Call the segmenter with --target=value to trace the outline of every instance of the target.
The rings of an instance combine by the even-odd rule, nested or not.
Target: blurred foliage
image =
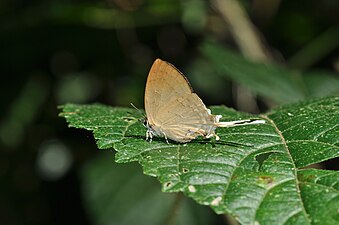
[[[247,60],[231,51],[227,49],[224,49],[219,45],[215,43],[207,43],[202,44],[202,51],[206,56],[207,60],[206,64],[212,65],[213,71],[209,71],[212,73],[227,77],[236,82],[248,87],[260,95],[277,103],[283,103],[299,101],[311,97],[319,97],[335,95],[339,95],[339,77],[337,74],[323,71],[316,71],[302,72],[299,70],[288,70],[280,66],[269,64],[257,63]]]
[[[176,214],[171,224],[212,224],[217,221],[218,216],[214,214],[211,210],[206,210],[204,206],[200,206],[193,201],[180,194],[170,194],[166,195],[161,192],[160,186],[153,178],[143,176],[140,166],[136,164],[129,165],[113,164],[110,154],[105,154],[92,160],[83,168],[81,175],[83,187],[83,194],[93,223],[102,224],[131,224],[150,225],[165,224],[171,214]]]
[[[239,96],[246,96],[245,92],[237,91],[239,79],[224,79],[226,74],[205,59],[206,55],[199,50],[207,40],[215,40],[220,51],[240,51],[228,25],[210,1],[196,0],[116,0],[88,1],[74,0],[44,1],[2,0],[0,4],[0,59],[1,63],[0,128],[0,224],[96,224],[88,219],[87,206],[83,205],[80,194],[81,187],[78,181],[78,172],[82,165],[97,154],[96,147],[90,135],[67,129],[64,120],[57,118],[57,105],[69,101],[76,103],[100,102],[106,104],[128,106],[131,101],[142,109],[144,85],[149,68],[155,58],[160,57],[172,63],[186,73],[194,88],[207,104],[223,104],[240,108],[244,105],[257,105],[258,112],[268,109],[272,104],[272,97],[262,94],[265,98],[257,97],[255,93],[243,103],[237,100]],[[331,94],[338,77],[339,63],[338,50],[339,2],[332,0],[302,2],[289,0],[259,1],[239,1],[260,33],[267,50],[271,52],[271,64],[283,65],[288,74],[296,68],[300,74],[307,74],[309,78],[305,83],[311,96]],[[73,158],[73,163],[63,177],[52,181],[40,176],[38,170],[39,155],[43,154],[45,143],[54,140],[62,146],[67,146]],[[320,166],[335,168],[336,162],[329,162]],[[242,85],[251,88],[248,83]],[[289,95],[300,90],[293,90]],[[226,223],[221,219],[220,224]]]

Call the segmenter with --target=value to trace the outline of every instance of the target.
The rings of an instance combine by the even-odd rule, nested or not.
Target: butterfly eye
[[[149,120],[145,119],[143,121],[143,125],[147,128],[149,126],[148,121]]]

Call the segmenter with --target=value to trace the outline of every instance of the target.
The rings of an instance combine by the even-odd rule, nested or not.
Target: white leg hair
[[[147,128],[146,135],[146,142],[148,139],[151,144],[153,136],[152,131],[149,130],[149,128],[148,130]]]
[[[164,136],[167,143],[168,144],[169,144],[167,136],[163,131],[162,133]]]

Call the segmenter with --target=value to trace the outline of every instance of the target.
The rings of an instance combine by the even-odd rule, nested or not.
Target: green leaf
[[[339,220],[339,215],[338,211],[339,203],[339,173],[336,171],[331,171],[321,170],[310,169],[306,170],[302,170],[298,171],[298,178],[300,182],[299,186],[301,191],[301,196],[304,201],[304,205],[306,210],[311,218],[314,224],[337,224]],[[326,217],[325,221],[321,220]]]
[[[311,97],[321,97],[339,94],[339,79],[337,74],[326,72],[314,71],[302,73],[301,71],[295,70],[289,70],[278,65],[258,63],[248,60],[226,48],[224,48],[216,43],[206,42],[201,49],[209,64],[209,67],[214,69],[216,73],[224,77],[228,77],[237,82],[251,89],[260,95],[270,99],[278,103],[296,102]]]
[[[332,97],[312,100],[280,107],[260,116],[268,122],[263,124],[238,127],[217,129],[217,134],[221,137],[220,141],[198,139],[186,144],[180,144],[173,142],[167,144],[163,138],[156,138],[150,143],[145,141],[145,129],[138,120],[137,114],[134,109],[108,107],[101,105],[80,105],[68,104],[62,107],[61,116],[65,117],[70,127],[83,128],[93,131],[99,148],[114,148],[117,152],[115,162],[127,162],[138,161],[143,167],[144,173],[158,178],[165,192],[181,192],[204,205],[208,205],[217,213],[230,213],[242,224],[316,224],[320,221],[324,224],[332,224],[333,219],[339,222],[337,217],[327,218],[326,214],[322,214],[312,207],[323,207],[319,194],[317,199],[307,198],[317,192],[315,184],[308,186],[301,177],[302,167],[339,156],[338,136],[339,130],[339,97]],[[225,120],[249,119],[258,117],[245,113],[241,113],[225,107],[211,107],[213,114],[221,114]],[[328,201],[327,210],[333,212],[339,210],[339,201],[331,201],[331,195],[325,195]],[[321,173],[314,169],[315,176]],[[338,195],[338,186],[333,186],[336,191]]]
[[[318,97],[334,95],[339,95],[339,83],[338,74],[334,74],[322,71],[311,71],[313,72],[308,72],[304,74],[304,78],[305,86],[307,87],[308,91],[310,97]]]

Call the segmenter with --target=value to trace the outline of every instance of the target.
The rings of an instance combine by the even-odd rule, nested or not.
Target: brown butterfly
[[[160,136],[165,137],[166,141],[169,139],[183,143],[188,142],[199,136],[206,138],[215,137],[217,141],[221,138],[215,134],[216,127],[230,127],[242,125],[266,123],[264,120],[242,120],[226,122],[219,122],[221,115],[212,115],[210,110],[208,110],[198,95],[194,93],[186,77],[177,69],[171,64],[160,59],[156,59],[151,68],[148,76],[145,91],[144,101],[146,114],[146,118],[144,124],[147,129],[146,134],[146,139],[152,141],[153,136]]]

